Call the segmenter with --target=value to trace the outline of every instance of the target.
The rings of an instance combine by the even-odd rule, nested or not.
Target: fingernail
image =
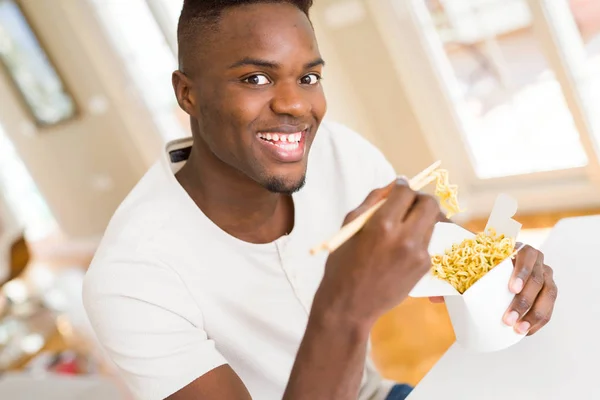
[[[504,321],[506,325],[510,326],[514,326],[514,325],[517,321],[519,317],[519,315],[516,311],[512,311],[505,315]]]
[[[396,184],[401,185],[402,185],[406,186],[408,183],[408,177],[401,175],[402,176],[398,176],[396,180]]]
[[[511,291],[516,294],[520,293],[522,291],[524,283],[522,279],[520,278],[516,278],[513,282],[511,286]]]
[[[527,333],[530,328],[530,323],[526,321],[524,321],[517,324],[516,329],[517,333],[522,334],[523,334]]]

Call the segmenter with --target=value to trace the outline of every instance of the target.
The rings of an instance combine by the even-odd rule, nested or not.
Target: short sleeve
[[[136,398],[146,400],[163,399],[176,392],[204,374],[226,362],[204,330],[201,312],[177,274],[168,267],[146,263],[98,263],[91,266],[84,281],[83,299],[86,312],[99,341],[111,360],[116,364],[123,379]]]

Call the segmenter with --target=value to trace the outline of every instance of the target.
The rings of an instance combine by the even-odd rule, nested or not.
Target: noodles
[[[454,244],[451,249],[446,250],[444,255],[435,255],[431,257],[433,275],[450,283],[459,293],[463,293],[484,275],[511,255],[515,246],[515,240],[501,235],[497,235],[494,229],[488,229],[487,232],[479,233],[473,238],[467,239],[459,244]]]
[[[440,200],[441,206],[447,210],[446,218],[449,218],[458,213],[463,211],[459,206],[457,197],[458,191],[458,186],[449,183],[448,171],[443,169],[437,169],[430,174],[436,178],[435,194]]]

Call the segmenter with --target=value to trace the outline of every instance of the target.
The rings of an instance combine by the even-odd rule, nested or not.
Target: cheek
[[[312,111],[313,116],[320,122],[323,118],[326,113],[327,109],[327,103],[322,86],[320,86],[317,91],[316,89],[311,97]]]
[[[229,164],[234,165],[241,169],[247,169],[242,166],[249,163],[254,164],[256,159],[254,155],[257,144],[253,135],[258,126],[255,122],[259,120],[264,111],[265,103],[268,108],[268,101],[258,93],[244,93],[234,90],[223,90],[220,94],[216,94],[204,114],[208,123],[204,125],[212,137],[213,151]]]

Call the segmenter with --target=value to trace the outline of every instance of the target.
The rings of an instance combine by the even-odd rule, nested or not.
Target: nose
[[[307,94],[305,90],[296,83],[285,83],[279,82],[276,88],[275,94],[271,101],[271,108],[274,113],[281,115],[287,115],[295,117],[299,117],[306,116],[310,111],[312,107]]]

